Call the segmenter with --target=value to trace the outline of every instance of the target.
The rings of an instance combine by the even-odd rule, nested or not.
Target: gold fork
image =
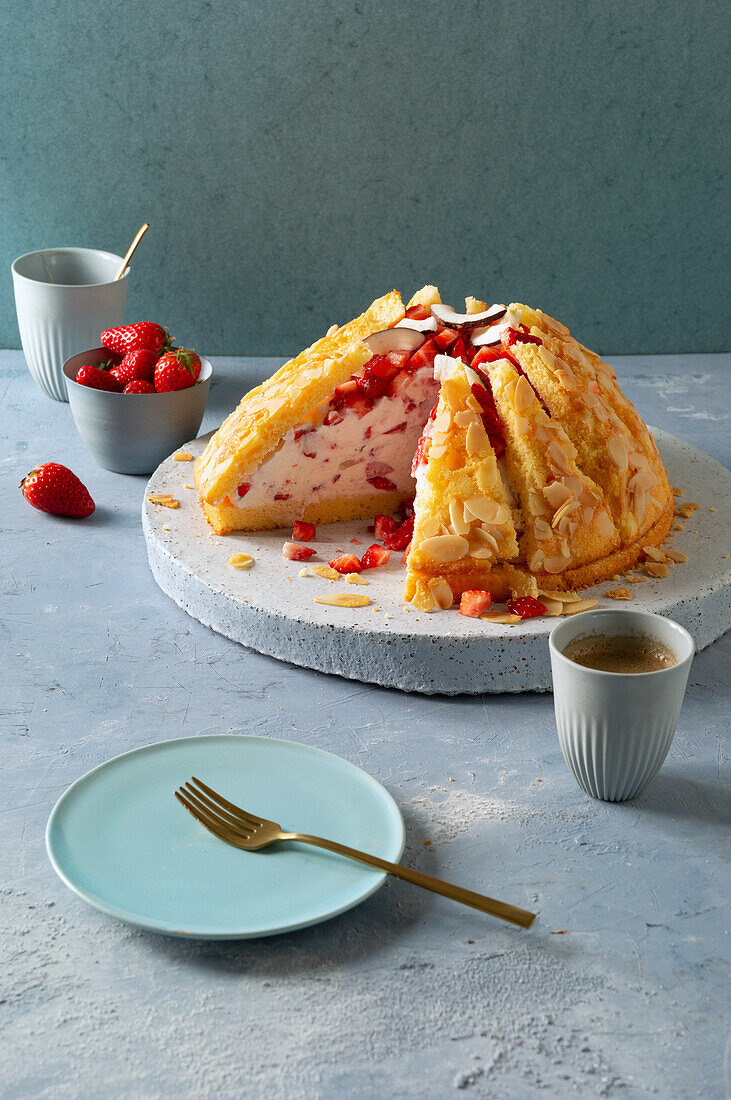
[[[298,833],[284,832],[278,824],[251,814],[224,798],[196,777],[174,792],[177,799],[201,825],[220,839],[244,851],[257,851],[277,842],[292,841],[306,843],[329,850],[519,926],[529,928],[535,919],[535,914],[411,869],[324,838]]]

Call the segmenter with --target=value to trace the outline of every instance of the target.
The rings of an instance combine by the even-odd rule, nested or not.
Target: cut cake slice
[[[416,293],[406,311],[396,290],[375,301],[363,315],[329,333],[280,368],[272,377],[246,395],[210,441],[195,465],[195,480],[206,517],[217,533],[291,526],[297,519],[322,524],[393,511],[401,501],[412,498],[411,459],[424,423],[439,390],[433,376],[433,361],[438,349],[431,336],[439,327],[429,314],[429,307],[440,299],[437,289],[429,286]]]
[[[461,361],[443,355],[436,358],[435,374],[441,382],[439,400],[428,422],[415,456],[413,472],[416,482],[414,532],[407,560],[407,575],[405,598],[424,611],[450,607],[456,595],[469,588],[489,589],[494,561],[517,559],[518,551],[515,526],[505,487],[499,473],[495,454],[483,421],[484,412],[477,396],[483,388],[481,378]]]

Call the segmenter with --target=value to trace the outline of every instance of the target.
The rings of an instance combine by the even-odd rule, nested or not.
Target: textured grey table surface
[[[623,806],[592,802],[577,788],[559,754],[550,696],[419,697],[329,677],[249,652],[196,623],[159,591],[148,569],[139,518],[144,481],[97,469],[76,436],[68,406],[51,402],[33,387],[18,352],[0,353],[2,428],[2,713],[0,874],[2,1097],[320,1097],[324,1098],[494,1096],[724,1097],[727,1089],[728,981],[728,638],[697,656],[676,739],[662,773],[638,801]],[[44,853],[43,830],[52,805],[71,780],[114,754],[157,740],[205,732],[254,732],[329,748],[383,781],[403,808],[408,830],[406,859],[423,869],[538,910],[541,920],[526,934],[394,881],[354,911],[318,927],[272,940],[220,944],[174,941],[130,929],[83,905],[55,876]],[[616,359],[620,380],[649,420],[729,463],[729,355]],[[29,509],[15,487],[33,463],[51,458],[69,464],[90,487],[99,507],[90,522],[54,520]],[[270,371],[274,361],[220,360],[203,431],[215,426],[245,388]]]

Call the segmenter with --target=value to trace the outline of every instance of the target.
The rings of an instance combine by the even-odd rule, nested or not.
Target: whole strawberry
[[[22,494],[32,506],[44,512],[76,518],[84,518],[90,516],[95,510],[94,502],[85,486],[73,472],[63,465],[53,462],[47,462],[31,471],[20,483]]]
[[[156,364],[154,377],[155,387],[158,392],[166,392],[185,389],[194,385],[197,377],[189,352],[184,349],[176,349],[163,354]],[[200,371],[200,359],[195,356],[198,361],[198,371]]]
[[[138,379],[130,382],[126,385],[123,391],[124,394],[152,394],[156,393],[154,386],[151,382],[142,379]]]
[[[194,379],[197,381],[199,377],[201,369],[201,360],[199,356],[193,349],[176,348],[171,350],[173,350],[178,360],[191,368],[193,372]]]
[[[132,381],[143,380],[151,383],[153,381],[155,365],[159,357],[159,352],[146,349],[128,352],[117,366],[112,367],[110,374],[118,380],[123,387]]]
[[[78,384],[88,387],[111,392],[122,393],[123,386],[107,367],[112,366],[112,361],[98,366],[85,365],[79,368],[75,380]]]
[[[158,324],[149,322],[139,322],[106,330],[101,333],[100,339],[103,346],[113,353],[124,356],[133,351],[146,350],[160,352],[169,341],[169,336],[165,329]]]

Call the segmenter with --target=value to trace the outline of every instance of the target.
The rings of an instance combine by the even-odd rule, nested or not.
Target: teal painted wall
[[[728,81],[723,53],[725,3],[606,0],[338,0],[132,0],[114,5],[96,0],[4,0],[0,77],[0,250],[3,256],[0,346],[19,346],[8,267],[14,255],[42,246],[74,244],[123,250],[144,219],[153,225],[134,262],[127,319],[153,318],[169,325],[178,339],[211,354],[290,354],[359,310],[394,285],[408,295],[423,282],[436,282],[454,305],[469,293],[492,300],[523,300],[559,316],[588,344],[608,353],[719,350],[729,347],[727,260]]]

